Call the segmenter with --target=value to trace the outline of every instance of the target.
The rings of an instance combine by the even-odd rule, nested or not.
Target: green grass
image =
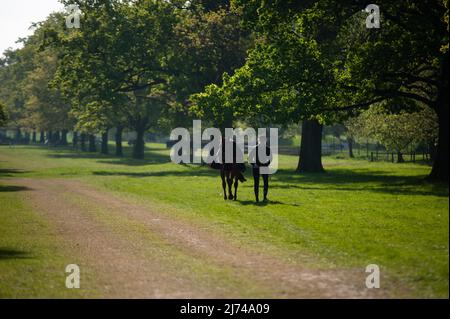
[[[424,181],[424,177],[429,173],[430,167],[420,163],[395,164],[384,162],[375,163],[344,158],[324,157],[324,163],[327,174],[296,174],[294,170],[298,159],[294,156],[280,156],[280,168],[277,174],[271,177],[270,203],[256,205],[253,201],[252,186],[250,172],[245,173],[250,181],[239,187],[239,200],[235,202],[223,200],[217,172],[206,167],[190,165],[176,165],[169,162],[168,151],[162,145],[150,144],[146,154],[146,160],[141,161],[79,152],[63,149],[32,147],[0,148],[0,167],[18,169],[8,175],[39,178],[77,178],[122,196],[149,204],[167,214],[209,227],[213,231],[222,233],[238,244],[275,254],[282,258],[300,260],[308,266],[364,269],[366,265],[373,263],[380,265],[382,273],[382,287],[394,291],[406,287],[409,297],[448,297],[448,269],[449,214],[448,185],[431,184]],[[4,196],[20,196],[20,191],[13,194],[0,192]]]

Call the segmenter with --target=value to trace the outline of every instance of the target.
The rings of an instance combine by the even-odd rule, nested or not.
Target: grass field
[[[0,147],[0,257],[0,297],[83,296],[83,293],[69,292],[55,283],[61,279],[52,277],[52,267],[67,263],[68,257],[63,246],[50,240],[51,227],[36,214],[23,196],[20,188],[8,186],[8,178],[53,179],[75,180],[134,202],[149,205],[171,218],[198,225],[222,236],[234,244],[274,256],[287,262],[298,261],[309,268],[326,269],[352,268],[363,270],[369,264],[379,264],[382,275],[382,287],[395,297],[433,297],[448,298],[449,280],[449,208],[448,185],[429,184],[423,180],[431,168],[422,163],[414,164],[370,163],[366,161],[342,158],[324,157],[325,174],[295,174],[297,157],[284,155],[280,157],[280,169],[270,180],[269,203],[255,204],[249,169],[246,173],[249,181],[239,187],[238,201],[223,201],[217,172],[202,166],[172,164],[164,145],[148,144],[146,159],[141,161],[89,153],[76,152],[69,149],[49,148],[34,146]],[[219,276],[222,270],[210,268],[210,276]],[[27,251],[33,251],[33,258],[27,258]],[[54,287],[54,293],[46,291],[49,287]],[[26,288],[33,284],[32,291]]]

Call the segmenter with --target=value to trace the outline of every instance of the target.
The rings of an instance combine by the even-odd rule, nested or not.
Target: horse
[[[245,170],[245,165],[242,163],[237,163],[236,157],[236,153],[239,151],[234,141],[229,143],[233,143],[233,159],[232,163],[225,163],[225,141],[226,140],[222,139],[221,147],[219,151],[218,158],[221,158],[221,162],[212,162],[211,165],[212,168],[220,170],[220,176],[222,181],[222,185],[224,196],[224,200],[237,200],[237,191],[239,182],[244,183],[246,179],[243,174]],[[233,196],[232,188],[234,182],[234,194]],[[227,194],[227,184],[228,186],[228,197]]]

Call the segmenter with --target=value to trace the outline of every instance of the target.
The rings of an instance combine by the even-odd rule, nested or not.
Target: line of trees
[[[427,106],[423,105],[419,110],[412,112],[401,111],[397,113],[388,113],[383,105],[376,104],[371,107],[357,116],[349,119],[345,122],[347,139],[349,142],[349,156],[354,158],[352,147],[354,141],[364,142],[369,140],[383,146],[388,151],[396,153],[398,162],[400,163],[404,162],[403,154],[414,148],[421,147],[427,149],[433,159],[435,154],[439,130],[437,117],[434,111]]]
[[[66,29],[64,13],[53,13],[47,20],[35,25],[35,33],[25,40],[23,49],[6,52],[0,62],[0,99],[7,106],[10,126],[14,127],[19,135],[24,131],[30,134],[40,131],[51,135],[58,131],[57,138],[63,142],[68,131],[74,131],[74,142],[84,145],[86,141],[93,142],[93,134],[102,134],[102,153],[108,152],[108,131],[116,129],[116,154],[122,155],[121,132],[125,129],[137,132],[132,157],[144,158],[144,132],[163,130],[179,126],[188,126],[192,118],[200,118],[218,128],[233,127],[238,122],[253,126],[301,124],[302,134],[298,172],[322,172],[321,137],[324,124],[342,123],[375,105],[383,116],[392,118],[398,134],[390,138],[401,140],[408,125],[398,120],[425,107],[435,113],[438,126],[436,153],[430,179],[448,181],[448,0],[408,1],[377,1],[381,11],[381,29],[366,29],[365,2],[356,0],[277,1],[251,0],[214,1],[202,0],[146,0],[130,1],[108,0],[61,0],[65,5],[77,4],[82,12],[80,29]],[[430,121],[424,126],[434,126]]]
[[[82,29],[65,29],[65,15],[61,13],[51,14],[47,20],[35,25],[35,33],[24,41],[24,49],[6,52],[1,64],[0,80],[4,84],[0,90],[0,96],[10,107],[10,125],[16,129],[18,140],[23,131],[30,132],[41,131],[43,136],[58,132],[65,137],[68,130],[74,130],[74,140],[84,148],[85,141],[89,140],[89,150],[95,150],[94,134],[102,134],[102,153],[107,152],[107,133],[112,127],[116,128],[116,155],[122,155],[121,132],[125,129],[134,130],[137,134],[132,157],[144,158],[144,135],[147,130],[177,126],[186,126],[189,122],[189,95],[201,91],[206,84],[215,83],[220,84],[223,73],[233,71],[244,63],[246,50],[253,43],[249,33],[242,28],[239,14],[232,9],[228,1],[191,1],[188,7],[183,1],[155,1],[151,0],[131,2],[104,1],[62,1],[65,5],[77,4],[82,12]]]

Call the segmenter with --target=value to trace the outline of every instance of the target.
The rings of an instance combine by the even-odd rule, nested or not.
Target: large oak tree
[[[364,1],[340,1],[324,0],[312,1],[276,0],[272,1],[254,0],[234,0],[234,4],[243,12],[247,25],[257,32],[261,41],[250,54],[245,66],[234,75],[222,88],[210,87],[201,98],[205,101],[210,98],[223,104],[228,102],[235,106],[241,104],[269,111],[268,115],[285,114],[294,120],[303,119],[309,121],[308,137],[303,141],[320,144],[320,123],[316,119],[363,110],[375,103],[387,101],[386,105],[414,106],[415,102],[425,104],[435,110],[439,119],[439,138],[437,155],[430,175],[431,179],[448,181],[448,2],[436,1],[377,1],[381,11],[381,29],[367,29],[365,23],[368,13],[362,13],[366,6]],[[301,159],[299,169],[309,171],[321,170],[320,147],[310,146],[300,155],[308,158],[303,169]]]

